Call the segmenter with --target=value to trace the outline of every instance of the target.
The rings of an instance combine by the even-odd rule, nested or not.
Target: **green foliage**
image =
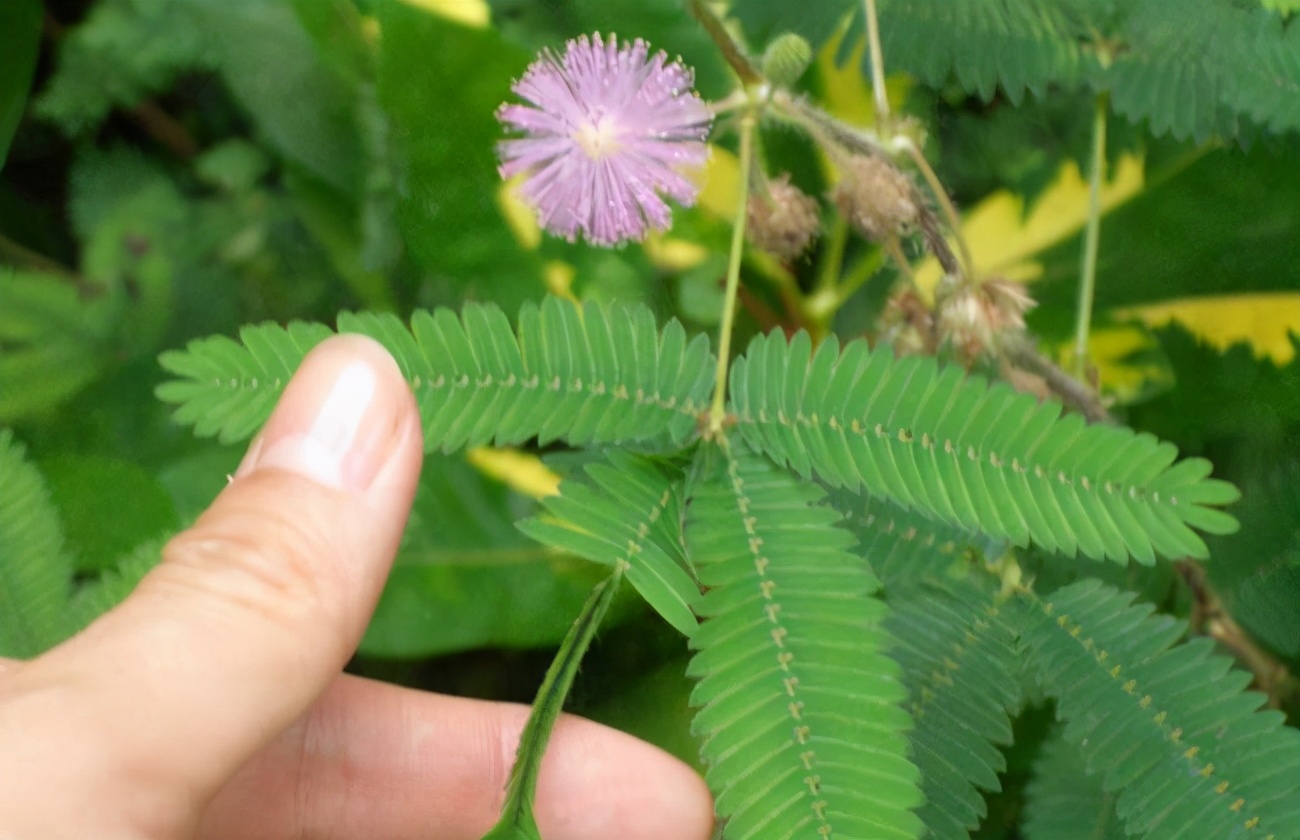
[[[70,634],[67,610],[71,564],[63,545],[62,530],[43,478],[37,469],[24,458],[24,447],[16,441],[11,429],[0,429],[0,531],[0,656],[26,658],[41,652]]]
[[[669,440],[681,442],[693,432],[696,412],[705,404],[711,363],[706,340],[702,336],[688,342],[681,325],[672,321],[660,331],[645,308],[603,310],[591,303],[581,307],[550,297],[540,306],[525,305],[514,331],[498,307],[468,304],[459,318],[447,309],[415,313],[409,330],[394,316],[367,313],[339,315],[339,331],[367,335],[381,342],[396,358],[417,397],[423,419],[425,449],[449,451],[485,443],[510,444],[537,438],[543,443],[561,439],[572,443]],[[220,336],[191,343],[187,351],[164,353],[161,364],[180,378],[159,387],[159,398],[178,405],[177,418],[203,435],[219,435],[223,441],[247,438],[262,425],[294,369],[308,351],[331,333],[325,326],[294,323],[285,328],[269,324],[241,330],[242,345]]]
[[[39,0],[16,0],[0,7],[0,54],[8,56],[8,64],[0,78],[0,168],[2,168],[12,139],[23,112],[37,58],[42,6]]]
[[[842,349],[832,336],[814,352],[806,332],[789,342],[768,336],[757,337],[732,369],[731,392],[740,432],[751,445],[805,476],[814,473],[836,486],[859,487],[944,521],[1024,545],[1031,542],[1062,553],[1153,562],[1155,553],[1207,557],[1207,547],[1189,526],[1226,534],[1237,527],[1234,519],[1211,506],[1234,501],[1238,491],[1224,482],[1207,478],[1210,463],[1190,458],[1171,468],[1177,449],[1121,427],[1087,426],[1079,415],[1061,416],[1061,407],[981,380],[922,356],[895,360],[887,351],[870,351],[865,342],[851,342]]]
[[[605,463],[592,463],[585,468],[590,483],[564,483],[560,494],[543,501],[548,517],[521,521],[521,530],[538,541],[599,563],[623,569],[627,580],[664,619],[689,638],[698,624],[690,608],[698,589],[685,569],[681,549],[681,475],[668,475],[651,460],[611,450]]]
[[[885,624],[895,642],[893,657],[902,668],[909,695],[908,709],[916,723],[910,735],[911,757],[921,772],[925,803],[917,812],[932,838],[966,838],[969,830],[976,828],[987,810],[980,790],[1000,790],[999,775],[1006,767],[1000,748],[1012,742],[1011,716],[1020,705],[1018,653],[1012,629],[1004,619],[994,587],[988,581],[952,579],[910,588],[900,595],[890,592],[891,613]],[[875,559],[869,548],[863,554],[874,567]]]
[[[487,0],[488,26],[446,17],[476,4],[271,0],[0,0],[0,655],[34,656],[126,597],[158,559],[170,533],[207,508],[307,352],[338,329],[379,339],[395,355],[419,402],[428,450],[409,526],[353,668],[440,689],[521,701],[534,692],[519,648],[561,646],[539,695],[494,838],[536,840],[532,790],[550,726],[570,693],[574,711],[599,715],[686,755],[688,676],[696,678],[694,725],[728,839],[1300,836],[1295,730],[1203,641],[1182,642],[1181,616],[1218,633],[1294,723],[1300,670],[1300,342],[1276,342],[1278,323],[1300,329],[1300,31],[1283,0],[877,0],[894,120],[839,127],[899,165],[927,196],[946,190],[963,207],[1006,189],[1029,206],[1068,160],[1085,163],[1099,93],[1126,125],[1111,121],[1106,159],[1142,160],[1144,186],[1102,216],[1094,322],[1142,336],[1133,391],[1111,392],[1109,361],[1098,360],[1103,404],[1122,425],[1085,425],[999,343],[1039,338],[1038,371],[1075,327],[1080,239],[971,219],[969,291],[1029,253],[1040,273],[1029,334],[997,329],[972,370],[890,352],[934,354],[952,330],[920,284],[892,264],[930,252],[953,226],[935,214],[893,249],[850,234],[831,202],[821,202],[823,237],[789,265],[738,253],[740,359],[716,359],[700,330],[725,324],[735,175],[729,152],[746,107],[722,55],[681,0]],[[701,94],[717,104],[712,159],[698,207],[678,212],[672,232],[611,252],[534,235],[496,168],[497,107],[539,50],[587,32],[642,38],[694,68]],[[757,57],[774,42],[807,39],[817,60],[794,88],[763,95],[755,163],[768,178],[786,169],[811,197],[833,190],[843,152],[780,109],[783,96],[861,123],[872,99],[817,52],[842,33],[840,63],[863,44],[863,0],[713,0],[727,30]],[[1212,295],[1254,300],[1263,334],[1223,349],[1178,326],[1148,329],[1134,308]],[[472,446],[515,444],[562,475],[559,496],[522,475],[488,476]],[[901,131],[939,171],[933,189],[897,154]],[[601,622],[614,626],[576,681],[579,661]],[[715,364],[732,365],[714,417]]]
[[[812,485],[800,484],[736,442],[701,447],[690,487],[686,526],[688,556],[706,590],[694,607],[704,620],[690,643],[696,651],[687,672],[700,680],[691,700],[699,709],[692,728],[702,739],[701,751],[728,837],[768,837],[915,838],[921,827],[909,810],[920,804],[917,770],[906,760],[907,715],[897,706],[902,697],[897,666],[885,656],[884,605],[872,596],[879,583],[848,551],[853,537],[835,525],[839,515],[816,503],[823,494]]]
[[[500,820],[482,840],[542,840],[533,811],[533,801],[547,741],[559,717],[583,657],[612,602],[624,573],[623,565],[616,565],[612,575],[597,584],[562,644],[543,682],[521,736],[516,760],[509,778]]]
[[[429,455],[426,459],[407,530],[385,588],[359,649],[365,655],[388,658],[413,659],[482,648],[526,648],[558,644],[595,583],[604,575],[573,556],[541,547],[516,530],[515,519],[536,512],[536,504],[475,470],[460,456]]]
[[[1044,690],[1057,700],[1059,714],[1066,722],[1063,739],[1081,750],[1087,772],[1102,774],[1104,791],[1118,794],[1115,809],[1129,831],[1152,839],[1194,836],[1227,837],[1248,830],[1276,838],[1300,836],[1300,812],[1295,807],[1296,780],[1300,778],[1300,732],[1282,726],[1283,714],[1257,710],[1265,698],[1241,691],[1251,679],[1247,673],[1231,670],[1231,660],[1214,654],[1207,639],[1174,646],[1186,627],[1168,616],[1152,615],[1152,606],[1132,603],[1132,596],[1086,580],[1044,597],[1026,620],[1024,638]]]
[[[1034,767],[1034,778],[1026,789],[1026,808],[1024,831],[1027,840],[1125,840],[1128,836],[1115,813],[1115,796],[1104,791],[1098,778],[1087,776],[1077,748],[1059,737],[1053,737],[1044,743]]]

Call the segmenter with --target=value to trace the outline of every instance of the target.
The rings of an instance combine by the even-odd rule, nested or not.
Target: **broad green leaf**
[[[623,575],[623,567],[616,567],[612,574],[596,586],[560,647],[539,691],[529,718],[522,733],[515,763],[509,778],[502,815],[498,823],[484,836],[482,840],[542,840],[534,818],[533,805],[541,764],[551,732],[560,714],[581,662],[616,594]]]
[[[559,643],[594,584],[608,573],[569,555],[539,547],[516,530],[515,519],[536,512],[536,503],[479,474],[459,456],[430,455],[426,460],[405,535],[385,588],[359,649],[363,655],[408,659],[482,648],[535,648]]]
[[[1132,596],[1088,580],[1065,587],[1032,604],[1021,635],[1043,690],[1056,700],[1059,717],[1065,721],[1064,739],[1081,751],[1088,774],[1102,774],[1103,791],[1117,795],[1116,809],[1128,832],[1153,840],[1169,838],[1251,836],[1283,838],[1300,836],[1300,732],[1284,726],[1281,712],[1259,710],[1265,696],[1244,691],[1251,675],[1233,668],[1230,659],[1213,653],[1213,643],[1206,637],[1178,645],[1187,627],[1168,616],[1152,615],[1152,606],[1132,603]]]
[[[24,447],[15,440],[11,429],[0,429],[0,656],[29,659],[62,641],[71,631],[68,610],[71,562],[64,548],[61,525],[41,473],[24,457]]]
[[[908,714],[899,706],[905,698],[899,666],[886,655],[885,604],[874,596],[879,584],[861,560],[848,552],[854,538],[838,526],[839,514],[819,502],[824,495],[816,485],[798,481],[736,440],[700,446],[686,514],[686,550],[704,588],[694,608],[703,621],[690,642],[696,652],[687,672],[700,681],[691,698],[698,711],[693,725],[727,839],[778,837],[800,840],[919,837],[924,828],[912,810],[921,804],[920,775],[907,757]]]
[[[540,260],[519,246],[500,212],[497,195],[501,188],[494,148],[504,134],[494,115],[497,106],[511,97],[510,82],[522,74],[530,56],[506,43],[495,31],[465,27],[407,3],[385,2],[375,8],[382,29],[378,69],[378,98],[390,121],[390,141],[395,151],[398,183],[397,218],[408,248],[420,266],[445,288],[438,291],[459,298],[491,299],[511,312],[523,301],[539,298],[543,291]]]
[[[41,465],[63,524],[68,548],[75,559],[77,573],[98,572],[112,567],[116,561],[146,541],[174,532],[180,524],[171,498],[156,478],[139,466],[119,459],[93,455],[66,455],[44,461]]]
[[[11,141],[24,111],[36,63],[40,39],[42,16],[42,4],[37,0],[9,0],[0,6],[0,55],[3,55],[3,70],[0,74],[0,169],[3,169]]]

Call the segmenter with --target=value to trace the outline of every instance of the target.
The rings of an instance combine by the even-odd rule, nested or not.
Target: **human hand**
[[[340,674],[374,608],[407,518],[422,460],[421,423],[412,397],[391,357],[369,339],[347,336],[329,340],[309,354],[230,484],[191,528],[168,543],[161,563],[126,601],[68,642],[30,662],[0,661],[0,840],[124,840],[320,838],[475,840],[495,822],[527,707],[426,694]],[[693,771],[651,745],[591,722],[566,716],[556,727],[542,770],[537,799],[538,822],[546,840],[708,838],[713,817],[706,787]]]

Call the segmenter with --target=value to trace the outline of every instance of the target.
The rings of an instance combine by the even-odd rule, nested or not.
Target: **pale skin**
[[[421,430],[415,403],[393,359],[367,338],[333,338],[310,353],[231,483],[193,527],[170,542],[159,565],[127,601],[66,643],[31,661],[0,660],[0,838],[7,840],[178,840],[191,838],[317,840],[475,840],[495,822],[527,707],[429,694],[342,675],[377,600],[401,535],[421,465]],[[654,747],[589,721],[567,716],[557,726],[541,775],[536,812],[544,840],[707,840],[713,811],[706,787],[693,770]]]

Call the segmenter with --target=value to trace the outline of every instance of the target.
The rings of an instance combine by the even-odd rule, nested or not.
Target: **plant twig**
[[[764,81],[762,74],[742,48],[732,36],[721,19],[709,8],[705,0],[687,0],[687,5],[690,12],[703,27],[718,47],[724,58],[745,85],[756,84]]]
[[[1091,423],[1112,423],[1113,419],[1097,393],[1086,384],[1074,378],[1036,350],[1027,336],[1005,338],[1001,346],[1009,363],[1018,368],[1041,377],[1053,394],[1068,406],[1078,411]]]
[[[964,273],[958,269],[958,276],[965,277],[968,282],[974,281],[975,273],[974,262],[962,231],[960,216],[936,174],[915,142],[907,135],[899,135],[895,140],[896,144],[906,151],[925,180],[945,216],[959,252]],[[944,237],[927,235],[927,240],[938,259],[943,262],[941,250],[948,250],[945,239],[942,249],[936,243]],[[954,273],[946,264],[945,271]],[[926,214],[922,214],[923,222]]]
[[[723,314],[720,332],[714,394],[708,420],[708,431],[715,436],[720,434],[724,425],[727,376],[731,341],[734,324],[739,278],[744,247],[750,175],[753,160],[754,138],[757,122],[756,114],[751,110],[740,120],[740,153],[739,168],[741,173],[737,208],[729,257]]]
[[[1257,645],[1232,617],[1208,581],[1203,566],[1192,561],[1180,560],[1175,566],[1193,594],[1195,607],[1191,622],[1193,632],[1208,635],[1232,653],[1254,675],[1256,686],[1268,696],[1270,708],[1280,708],[1286,698],[1300,697],[1300,680],[1290,673],[1286,665]]]
[[[1095,104],[1092,145],[1089,176],[1089,208],[1081,264],[1080,283],[1076,317],[1074,351],[1074,365],[1076,376],[1083,377],[1087,370],[1091,316],[1093,307],[1101,209],[1100,204],[1101,173],[1105,165],[1105,156],[1107,121],[1107,95],[1103,92],[1096,96]]]
[[[876,126],[880,128],[887,124],[890,113],[884,71],[883,59],[875,0],[863,0],[872,73],[872,82],[875,105]]]

